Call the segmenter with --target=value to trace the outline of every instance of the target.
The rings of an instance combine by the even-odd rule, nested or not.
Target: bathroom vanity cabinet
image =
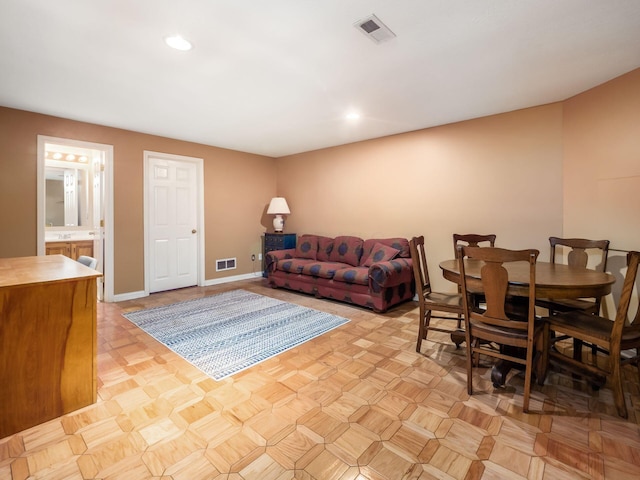
[[[58,254],[63,255],[77,261],[79,256],[85,255],[86,256],[93,257],[94,250],[93,246],[94,242],[91,240],[82,240],[80,241],[66,241],[46,242],[46,246],[45,251],[46,255],[54,255]]]

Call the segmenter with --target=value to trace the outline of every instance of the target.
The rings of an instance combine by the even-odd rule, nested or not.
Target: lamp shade
[[[267,210],[267,214],[289,214],[291,213],[285,198],[283,197],[274,197],[271,201]]]

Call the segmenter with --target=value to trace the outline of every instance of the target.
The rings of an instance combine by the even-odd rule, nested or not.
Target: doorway
[[[114,301],[113,262],[113,203],[112,180],[113,146],[71,139],[38,135],[37,168],[38,189],[37,236],[38,255],[45,255],[48,250],[52,252],[64,245],[69,245],[67,254],[73,258],[81,254],[88,254],[98,260],[97,269],[104,275],[98,279],[98,299],[109,302]]]
[[[203,160],[198,158],[144,151],[144,161],[145,203],[144,207],[145,223],[145,294],[204,284],[203,179]]]

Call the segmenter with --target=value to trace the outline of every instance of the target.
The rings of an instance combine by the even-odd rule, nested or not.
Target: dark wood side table
[[[271,251],[288,249],[296,247],[296,233],[264,233],[263,250],[263,276],[267,277],[266,268],[266,254]]]

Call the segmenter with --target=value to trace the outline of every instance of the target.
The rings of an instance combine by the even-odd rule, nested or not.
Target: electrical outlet
[[[255,254],[252,254],[251,256],[251,260],[254,261],[255,261]]]
[[[259,254],[258,255],[258,260],[262,261],[262,253],[261,253]]]

